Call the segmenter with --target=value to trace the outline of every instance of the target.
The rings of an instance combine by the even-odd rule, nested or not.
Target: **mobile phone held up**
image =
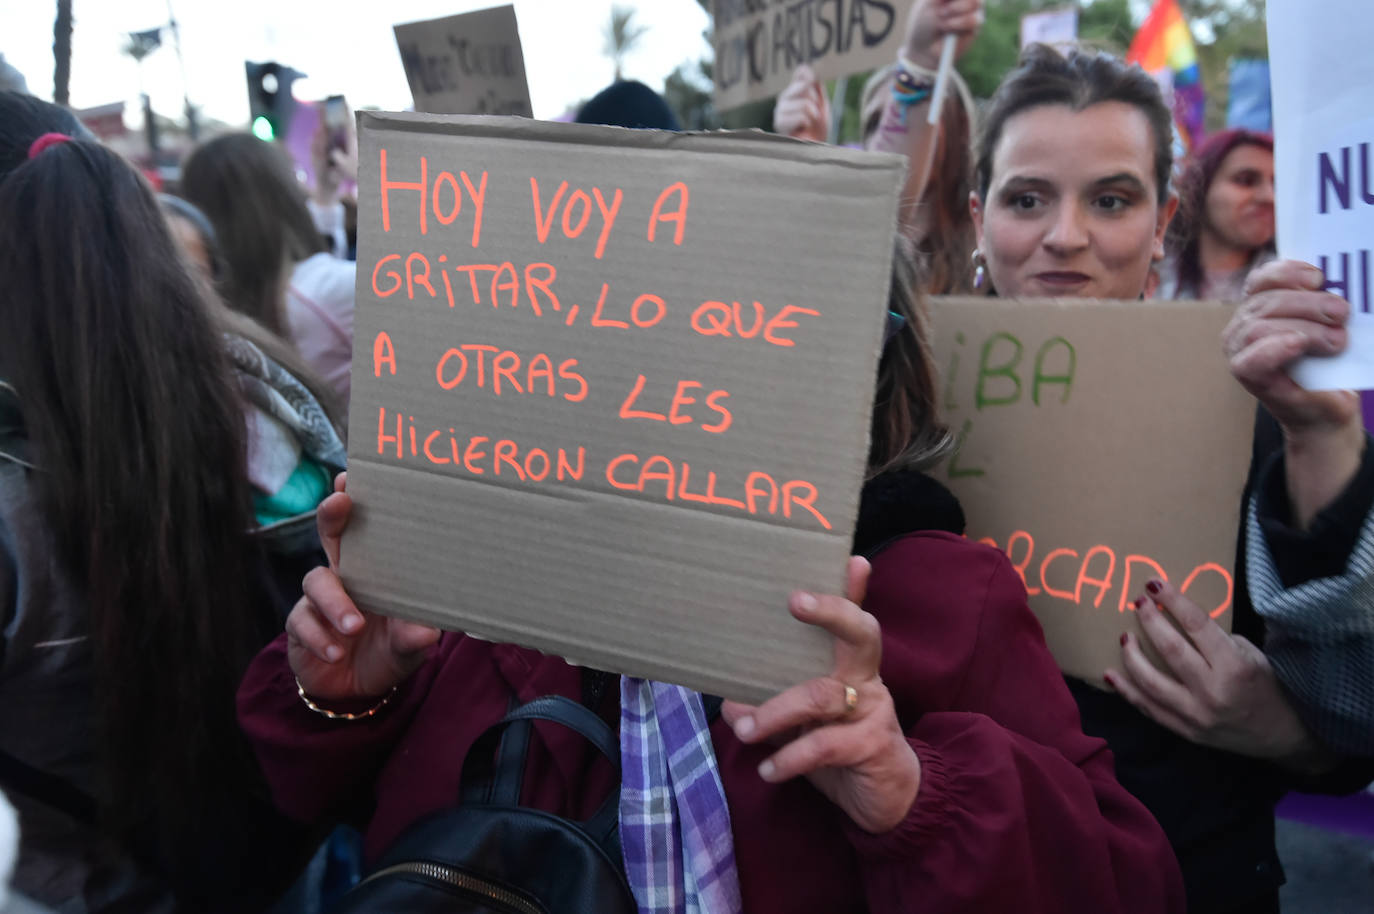
[[[346,136],[348,112],[344,96],[340,95],[332,95],[325,99],[323,106],[323,120],[329,136],[329,150],[337,149],[346,150]]]

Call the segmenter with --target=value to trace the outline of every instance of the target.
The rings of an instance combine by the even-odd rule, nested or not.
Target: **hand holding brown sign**
[[[671,681],[743,700],[760,700],[830,668],[830,639],[787,614],[789,591],[841,592],[865,460],[875,369],[889,285],[900,159],[803,144],[757,134],[689,135],[488,118],[443,118],[363,112],[360,119],[360,226],[349,488],[358,508],[343,545],[342,573],[361,606],[567,656],[595,667]]]
[[[940,474],[965,507],[969,535],[1005,551],[1022,578],[1053,653],[1064,672],[1100,684],[1104,670],[1120,664],[1120,635],[1138,629],[1133,603],[1153,576],[1176,584],[1224,628],[1230,630],[1234,556],[1254,418],[1254,402],[1231,377],[1217,341],[1233,309],[1214,303],[1181,302],[1019,301],[979,298],[934,298],[935,350],[944,372],[944,408],[960,448]]]

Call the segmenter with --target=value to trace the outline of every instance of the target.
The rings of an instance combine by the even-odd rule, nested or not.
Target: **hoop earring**
[[[980,291],[986,283],[986,267],[987,263],[985,255],[981,251],[981,249],[975,249],[972,255],[972,262],[975,268],[973,282],[973,288]]]

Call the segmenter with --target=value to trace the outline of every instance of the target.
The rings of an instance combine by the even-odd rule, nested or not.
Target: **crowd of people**
[[[1311,265],[1275,259],[1273,142],[1267,135],[1226,130],[1175,162],[1173,117],[1153,78],[1108,53],[1033,45],[982,106],[956,77],[938,125],[926,124],[941,42],[954,34],[961,54],[978,33],[984,0],[916,0],[897,61],[874,74],[863,94],[864,146],[908,157],[859,517],[845,595],[793,592],[788,610],[834,639],[834,669],[753,707],[572,665],[555,657],[371,613],[355,605],[335,568],[352,509],[344,472],[356,268],[340,189],[356,176],[356,151],[316,145],[318,185],[302,187],[281,148],[242,133],[216,137],[192,152],[174,195],[161,196],[64,109],[13,90],[0,93],[0,587],[0,785],[21,818],[15,890],[54,911],[299,911],[302,869],[336,826],[360,829],[365,863],[376,863],[418,821],[459,802],[467,753],[511,708],[550,694],[576,701],[618,733],[623,754],[648,745],[664,764],[623,771],[571,734],[536,726],[526,753],[524,802],[569,819],[590,819],[619,790],[620,879],[639,912],[1278,912],[1283,872],[1275,844],[1275,807],[1286,791],[1351,792],[1374,780],[1374,460],[1354,393],[1304,391],[1286,373],[1295,359],[1344,351],[1350,310]],[[1221,344],[1235,378],[1257,401],[1252,465],[1238,517],[1233,631],[1227,632],[1169,582],[1152,578],[1135,600],[1143,636],[1127,635],[1102,689],[1059,672],[1008,558],[965,537],[959,501],[930,474],[952,451],[930,346],[926,297],[951,293],[1027,297],[1222,299],[1237,303]],[[646,86],[618,82],[584,106],[579,121],[676,130],[673,112]],[[824,143],[830,118],[822,84],[803,66],[776,103],[777,132]],[[1145,446],[1168,446],[1169,416],[1146,416]],[[694,761],[686,786],[675,761],[689,747]]]

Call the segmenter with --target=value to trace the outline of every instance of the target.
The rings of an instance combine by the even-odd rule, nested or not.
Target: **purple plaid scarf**
[[[623,676],[621,683],[621,757],[620,832],[628,879],[642,914],[739,914],[742,909],[728,809],[700,695],[683,687]]]

